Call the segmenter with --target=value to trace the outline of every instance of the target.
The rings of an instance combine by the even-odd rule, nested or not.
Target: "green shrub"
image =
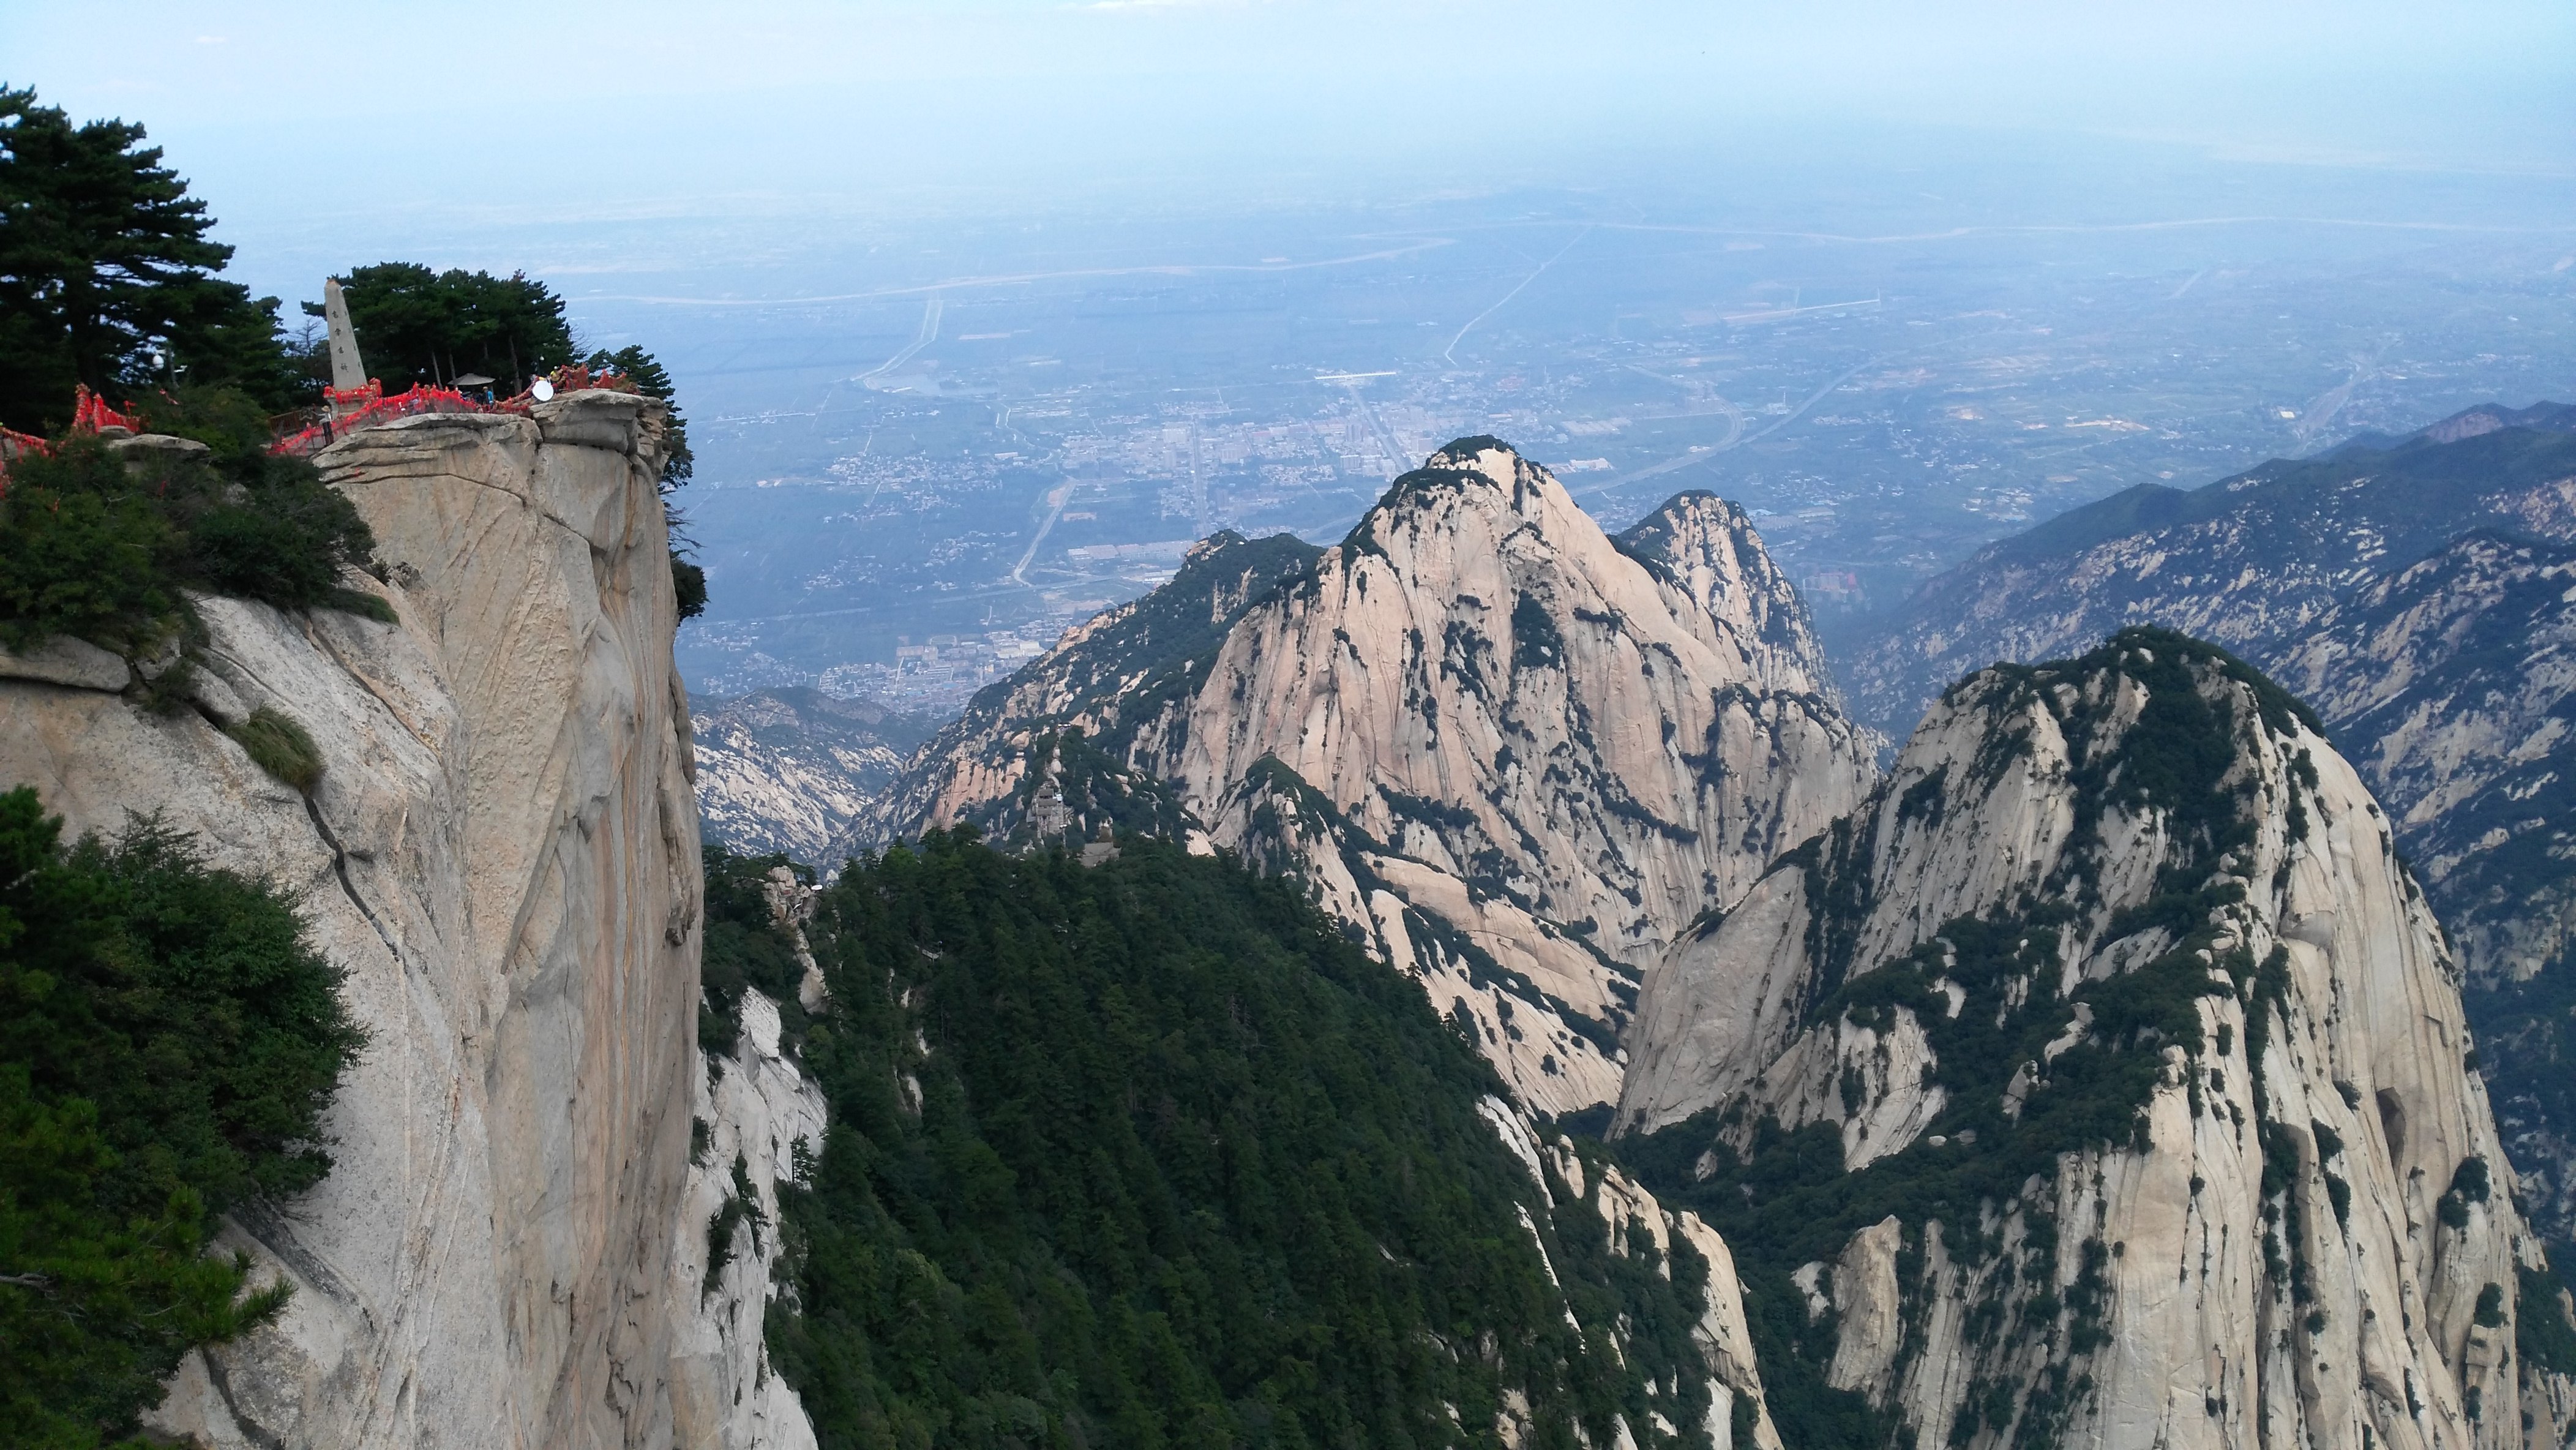
[[[339,996],[340,974],[314,951],[292,905],[270,885],[207,867],[183,837],[145,821],[109,845],[90,838],[67,848],[30,789],[0,793],[0,1345],[0,1418],[12,1443],[79,1446],[128,1435],[188,1348],[233,1337],[279,1310],[285,1286],[246,1294],[249,1260],[204,1253],[218,1216],[243,1198],[291,1194],[320,1180],[331,1167],[318,1124],[345,1066],[365,1041]]]
[[[343,569],[371,567],[374,539],[357,509],[305,460],[270,456],[212,428],[224,446],[210,457],[138,459],[131,464],[103,440],[75,435],[58,441],[50,455],[27,454],[12,462],[0,501],[0,642],[24,649],[58,633],[76,636],[131,654],[184,628],[188,613],[183,589],[241,597],[288,609],[343,608],[384,618],[382,602],[341,585]]]
[[[669,552],[678,618],[686,620],[701,616],[705,611],[709,598],[705,573],[702,566],[687,558],[675,547]]]
[[[748,1179],[746,1158],[737,1151],[731,1171],[730,1189],[707,1225],[708,1250],[702,1285],[702,1298],[713,1293],[720,1284],[723,1272],[735,1257],[734,1235],[746,1222],[750,1227],[757,1247],[757,1236],[769,1225],[754,1188]]]
[[[785,866],[809,887],[815,873],[782,854],[741,857],[714,846],[703,846],[705,919],[698,1034],[700,1049],[714,1057],[730,1057],[738,1043],[743,989],[756,987],[780,1006],[784,1040],[792,1046],[801,1040],[807,1018],[797,999],[804,974],[787,932],[775,924],[767,899],[767,877],[770,870]]]
[[[136,648],[164,627],[182,603],[167,576],[182,543],[165,511],[95,444],[75,443],[53,459],[26,455],[12,462],[6,500],[0,500],[0,642],[24,650],[58,633],[75,635],[114,647]]]
[[[2545,1261],[2542,1269],[2517,1268],[2518,1284],[2516,1307],[2517,1350],[2524,1364],[2561,1375],[2576,1374],[2576,1322],[2572,1322],[2565,1290],[2553,1264]]]
[[[261,706],[246,719],[226,729],[226,733],[244,748],[254,762],[274,777],[309,796],[325,769],[317,747],[307,732],[293,720],[270,707]]]
[[[190,582],[216,593],[256,599],[284,608],[308,609],[332,604],[344,569],[372,562],[373,536],[349,499],[323,482],[313,466],[305,460],[263,456],[237,464],[227,472],[244,494],[239,502],[210,506],[188,523]]]

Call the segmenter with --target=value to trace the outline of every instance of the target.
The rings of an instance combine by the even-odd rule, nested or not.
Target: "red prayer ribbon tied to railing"
[[[370,379],[362,389],[323,389],[330,406],[320,420],[273,443],[271,453],[305,456],[349,432],[404,417],[430,413],[527,413],[536,400],[530,391],[487,403],[450,387],[416,384],[404,393],[385,397],[379,380]],[[628,377],[612,369],[594,373],[578,364],[558,367],[547,378],[557,392],[599,389],[628,392],[639,391]]]
[[[380,380],[370,379],[363,387],[351,389],[324,388],[325,407],[301,415],[318,418],[308,426],[281,436],[270,447],[271,454],[306,456],[346,433],[403,417],[432,413],[527,413],[536,400],[530,392],[487,402],[450,387],[417,384],[403,393],[386,397]],[[118,411],[84,385],[76,385],[72,433],[97,434],[114,428],[132,434],[145,431],[138,415]],[[630,378],[612,368],[594,372],[576,363],[554,369],[547,380],[557,392],[601,389],[631,393],[639,390]],[[45,439],[0,427],[0,499],[6,499],[8,459],[26,451],[50,455],[53,446]]]
[[[333,410],[343,409],[336,418],[327,415],[308,427],[280,439],[270,447],[273,454],[307,455],[349,432],[405,417],[433,413],[526,412],[525,396],[488,404],[453,388],[419,385],[390,397],[383,395],[381,383],[371,379],[364,389],[324,389]]]
[[[116,411],[99,395],[92,393],[84,384],[75,384],[75,409],[72,427],[73,432],[100,433],[112,428],[134,433],[142,431],[139,421],[132,415]]]
[[[14,458],[31,451],[40,455],[50,454],[50,445],[42,438],[0,427],[0,501],[5,501],[9,485],[8,464]]]
[[[327,386],[323,389],[326,406],[336,410],[343,409],[358,410],[381,400],[384,396],[381,381],[371,378],[361,387],[345,390]]]
[[[85,384],[76,384],[74,414],[70,432],[96,434],[112,428],[131,434],[142,430],[136,417],[111,408],[102,397],[91,392]],[[28,452],[50,456],[53,447],[48,440],[0,426],[0,499],[5,499],[8,485],[8,463],[12,458]]]

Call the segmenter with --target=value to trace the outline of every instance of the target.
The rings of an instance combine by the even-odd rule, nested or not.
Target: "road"
[[[888,390],[880,381],[909,361],[937,338],[944,309],[944,299],[935,295],[927,301],[923,318],[914,340],[883,363],[857,380],[871,390]]]
[[[1074,480],[1068,480],[1046,495],[1049,510],[1039,529],[1009,575],[1012,582],[1025,587],[1028,583],[1024,573],[1078,486]]]
[[[2294,425],[2294,434],[2304,444],[2316,438],[2346,406],[2355,388],[2377,376],[2375,367],[2370,359],[2357,356],[2350,360],[2350,373],[2344,382],[2314,399]]]
[[[1544,261],[1518,284],[1493,304],[1469,320],[1450,340],[1442,355],[1443,361],[1455,366],[1454,349],[1472,329],[1508,303],[1590,233],[1593,227],[1589,223],[1577,235]]]
[[[1376,436],[1389,462],[1401,473],[1410,467],[1410,461],[1395,436],[1366,398],[1359,391],[1355,382],[1346,379],[1361,376],[1379,376],[1384,374],[1346,375],[1341,383],[1349,395],[1354,407]]]

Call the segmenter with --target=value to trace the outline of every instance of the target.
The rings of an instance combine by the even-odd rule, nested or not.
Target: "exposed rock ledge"
[[[74,831],[114,832],[136,811],[194,833],[217,865],[267,876],[297,893],[371,1040],[328,1117],[337,1168],[307,1195],[238,1212],[222,1236],[297,1289],[281,1320],[185,1365],[154,1426],[217,1446],[642,1446],[672,1441],[671,1233],[688,1167],[701,880],[683,698],[669,653],[675,614],[659,495],[660,406],[628,395],[584,391],[538,407],[533,417],[423,416],[351,436],[318,460],[371,523],[393,583],[375,588],[400,615],[395,627],[331,612],[296,617],[236,600],[204,599],[206,696],[279,709],[310,731],[326,767],[310,800],[266,775],[199,709],[156,717],[111,691],[121,680],[0,673],[0,781],[31,784]]]

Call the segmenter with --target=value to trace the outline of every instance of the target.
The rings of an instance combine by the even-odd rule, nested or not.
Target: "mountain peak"
[[[2258,1417],[2282,1443],[2519,1444],[2479,1429],[2481,1406],[2512,1406],[2516,1381],[2501,1355],[2459,1347],[2496,1328],[2524,1229],[2506,1195],[2488,1190],[2503,1148],[2463,1052],[2468,1032],[2443,932],[2392,843],[2385,814],[2299,706],[2227,652],[2167,630],[2130,629],[2075,659],[1981,670],[1941,696],[1866,806],[1783,860],[1712,928],[1682,941],[1646,977],[1619,1126],[1652,1134],[1640,1160],[1699,1166],[1694,1179],[1650,1185],[1702,1206],[1742,1260],[1830,1269],[1840,1328],[1827,1378],[1949,1444],[1976,1443],[1980,1415],[2030,1443],[2163,1444],[2180,1403],[2205,1444],[2255,1443]],[[2045,1345],[2046,1386],[2014,1336],[1984,1335],[1954,1303],[2021,1325]],[[2012,1386],[1983,1406],[1957,1395],[1967,1383]]]
[[[1575,511],[1573,500],[1543,467],[1524,458],[1510,443],[1482,435],[1458,439],[1429,455],[1423,466],[1398,474],[1345,540],[1344,547],[1364,553],[1381,552],[1383,538],[1431,508],[1435,528],[1449,528],[1433,507],[1439,500],[1484,497],[1501,499],[1505,507],[1524,513],[1543,498],[1553,511]]]
[[[1876,741],[1844,720],[1802,608],[1740,509],[1708,495],[1682,495],[1645,534],[1616,545],[1545,469],[1491,436],[1454,440],[1396,481],[1340,547],[1247,573],[1256,555],[1293,539],[1219,548],[1146,598],[1080,630],[979,704],[916,761],[888,835],[970,818],[1007,839],[1028,829],[1037,776],[1054,780],[1065,806],[1045,817],[1057,832],[1182,819],[1199,840],[1297,873],[1383,957],[1424,980],[1439,1008],[1469,1020],[1521,1100],[1549,1112],[1581,1111],[1616,1094],[1618,1043],[1635,972],[1712,899],[1742,891],[1772,858],[1857,801],[1870,784]],[[1151,651],[1124,642],[1161,618]],[[1202,572],[1245,581],[1211,595]]]
[[[1513,444],[1492,435],[1474,435],[1453,440],[1431,454],[1426,462],[1428,467],[1468,469],[1499,477],[1497,470],[1507,473],[1508,469],[1491,461],[1493,455],[1499,454],[1509,458],[1516,465],[1525,461]]]

